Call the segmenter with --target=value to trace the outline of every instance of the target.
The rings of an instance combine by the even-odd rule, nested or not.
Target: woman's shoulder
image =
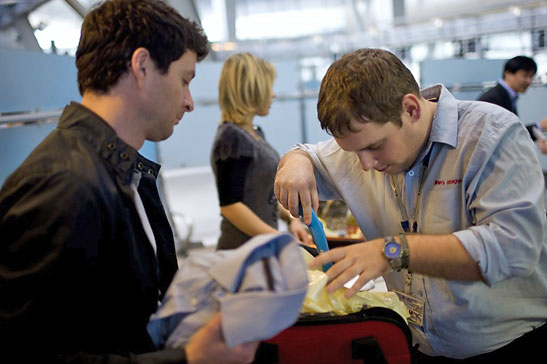
[[[248,157],[253,156],[254,145],[251,136],[240,127],[233,123],[224,123],[219,126],[213,148],[213,153],[220,159]]]
[[[231,122],[223,122],[218,127],[218,129],[217,133],[219,136],[226,137],[236,137],[243,136],[246,132],[240,127],[236,124]]]

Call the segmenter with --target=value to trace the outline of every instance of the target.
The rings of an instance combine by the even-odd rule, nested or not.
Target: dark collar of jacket
[[[63,129],[73,129],[88,143],[92,146],[95,150],[114,170],[119,181],[125,186],[129,186],[132,180],[133,171],[136,170],[144,174],[152,175],[155,180],[159,175],[160,165],[153,162],[140,155],[134,148],[130,146],[117,136],[116,132],[102,118],[86,107],[76,102],[72,102],[64,110],[59,121],[58,128]]]

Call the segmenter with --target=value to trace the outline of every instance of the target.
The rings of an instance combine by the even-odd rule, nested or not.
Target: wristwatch
[[[399,271],[402,269],[408,268],[409,260],[409,254],[408,243],[405,234],[399,234],[400,240],[401,238],[401,243],[398,242],[391,236],[386,237],[384,246],[383,253],[393,270]]]

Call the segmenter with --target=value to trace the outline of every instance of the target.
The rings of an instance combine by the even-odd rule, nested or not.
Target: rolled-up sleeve
[[[536,152],[524,127],[518,122],[492,130],[488,138],[482,138],[473,152],[466,173],[466,188],[465,192],[466,208],[473,223],[471,227],[454,233],[474,260],[478,263],[485,279],[489,285],[513,277],[525,277],[531,275],[538,263],[542,246],[545,242],[544,226],[545,222],[544,189],[544,179]]]
[[[336,187],[332,182],[331,176],[324,165],[321,160],[321,153],[323,152],[323,148],[328,147],[334,142],[332,139],[327,141],[316,144],[297,144],[293,149],[304,151],[310,156],[313,162],[316,182],[318,191],[319,199],[323,201],[339,199],[340,196],[336,189]]]

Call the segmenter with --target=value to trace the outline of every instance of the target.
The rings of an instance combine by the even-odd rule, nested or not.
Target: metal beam
[[[273,59],[319,56],[329,56],[333,54],[332,45],[336,44],[338,49],[337,53],[344,53],[364,46],[371,47],[383,47],[391,49],[411,46],[417,44],[477,38],[484,35],[515,32],[515,33],[547,28],[547,5],[531,8],[522,8],[521,14],[517,17],[507,12],[472,17],[452,19],[444,19],[442,29],[431,23],[411,24],[393,27],[383,32],[376,34],[365,32],[355,34],[350,37],[346,34],[335,33],[322,35],[322,42],[318,44],[312,37],[307,37],[292,39],[258,40],[238,41],[237,52],[250,52],[264,58]],[[217,51],[215,55],[216,59],[221,60],[227,57],[232,52],[224,51]]]
[[[345,5],[347,21],[346,31],[350,34],[353,34],[364,30],[364,26],[361,12],[359,10],[357,3],[355,3],[359,0],[345,0]]]
[[[88,9],[84,6],[77,0],[65,0],[66,3],[83,19],[87,13],[88,11]]]
[[[235,0],[225,0],[225,18],[228,35],[228,41],[234,42],[237,40],[236,35],[236,4]]]
[[[0,129],[10,127],[17,126],[21,126],[25,124],[44,123],[58,121],[58,119],[62,113],[62,110],[53,110],[55,111],[50,111],[30,113],[26,114],[24,113],[9,115],[4,115],[0,114]]]
[[[19,16],[15,21],[14,26],[16,30],[18,35],[17,42],[23,46],[23,49],[30,50],[37,50],[42,51],[42,50],[34,34],[34,30],[26,16]]]
[[[406,18],[405,13],[405,0],[392,0],[392,12],[394,24],[404,24]]]
[[[13,25],[19,17],[25,17],[31,12],[40,6],[49,1],[50,0],[29,0],[24,2],[20,2],[1,7],[2,11],[0,14],[0,29],[5,29]]]

